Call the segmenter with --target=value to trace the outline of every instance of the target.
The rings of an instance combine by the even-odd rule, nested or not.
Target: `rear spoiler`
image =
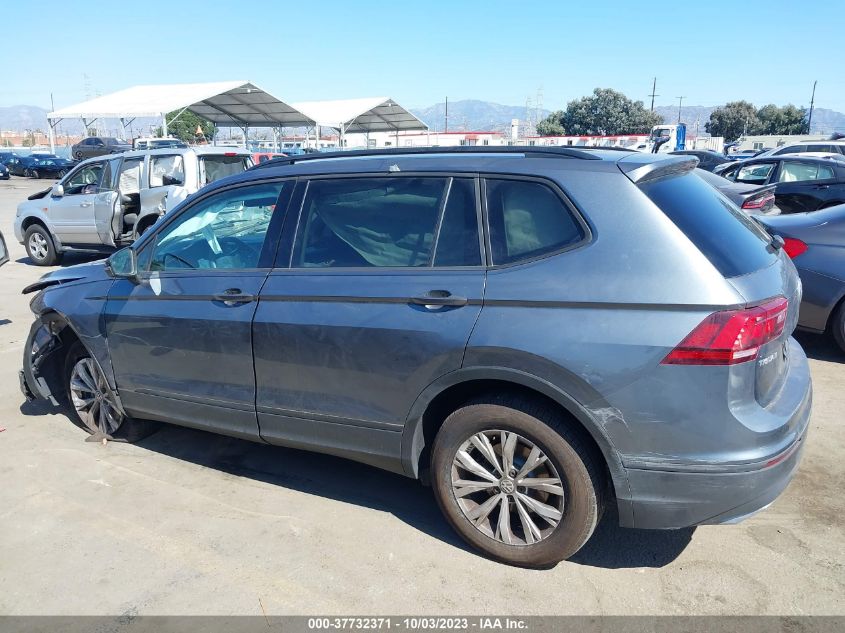
[[[631,181],[637,184],[653,179],[690,172],[698,166],[699,160],[694,156],[658,156],[651,154],[638,153],[637,155],[629,155],[617,161],[617,166]]]

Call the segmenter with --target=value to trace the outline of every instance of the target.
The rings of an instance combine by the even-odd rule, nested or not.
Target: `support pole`
[[[55,155],[55,131],[54,124],[53,120],[49,119],[48,120],[49,134],[50,150],[51,154]]]
[[[167,113],[162,113],[162,136],[166,138],[168,135],[167,119],[166,118]]]

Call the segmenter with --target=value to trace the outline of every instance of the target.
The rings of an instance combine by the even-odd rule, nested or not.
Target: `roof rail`
[[[441,154],[518,154],[542,157],[574,158],[589,160],[602,160],[584,149],[606,149],[600,148],[542,147],[528,146],[457,146],[455,147],[430,147],[373,149],[327,152],[317,152],[299,155],[273,158],[256,165],[251,169],[289,165],[307,161],[344,158],[394,156]]]

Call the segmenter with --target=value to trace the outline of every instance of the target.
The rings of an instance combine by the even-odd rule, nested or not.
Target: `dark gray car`
[[[147,419],[163,421],[256,441],[332,453],[430,482],[446,519],[469,543],[498,560],[525,566],[548,566],[576,552],[588,540],[608,503],[616,506],[623,527],[666,528],[737,521],[771,503],[786,488],[798,465],[810,416],[811,385],[806,356],[792,337],[802,293],[795,267],[772,238],[692,172],[696,159],[596,149],[439,148],[435,150],[357,152],[278,159],[210,185],[174,209],[134,244],[101,263],[64,268],[25,290],[39,292],[30,304],[36,316],[25,350],[21,384],[28,397],[53,398],[87,431],[107,438],[134,439],[149,431]]]
[[[781,236],[785,241],[785,250],[792,258],[797,268],[803,284],[803,296],[799,319],[799,328],[818,333],[830,333],[841,349],[845,352],[845,205],[839,205],[822,211],[759,219],[772,234]]]
[[[87,137],[78,143],[72,146],[71,153],[72,157],[77,160],[83,160],[99,156],[124,152],[132,149],[131,144],[124,140],[111,137]]]

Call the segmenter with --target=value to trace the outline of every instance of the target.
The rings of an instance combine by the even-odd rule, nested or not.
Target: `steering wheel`
[[[227,237],[222,239],[218,242],[222,251],[221,256],[233,257],[237,257],[243,265],[242,267],[251,267],[256,265],[260,257],[260,250],[250,245],[235,237]]]
[[[167,269],[166,262],[168,258],[172,258],[178,261],[183,263],[191,269],[196,269],[197,266],[177,255],[170,253],[165,253],[162,260],[165,265],[165,270]]]

